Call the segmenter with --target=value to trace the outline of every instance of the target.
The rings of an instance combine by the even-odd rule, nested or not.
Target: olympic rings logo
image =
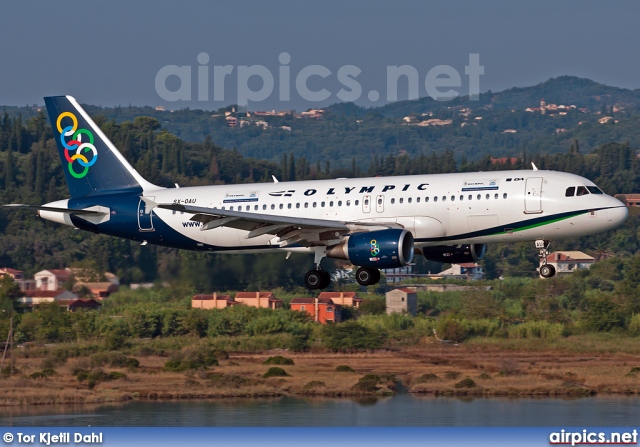
[[[380,251],[380,248],[375,239],[370,241],[370,250],[371,256],[375,256],[374,257],[378,255]]]
[[[64,112],[57,117],[57,129],[60,134],[60,139],[61,143],[65,149],[64,152],[65,158],[68,162],[68,169],[70,174],[75,178],[79,179],[86,176],[90,167],[96,163],[98,156],[98,152],[94,145],[94,137],[91,131],[87,129],[78,129],[78,121],[76,116],[72,113],[68,112]],[[73,164],[76,160],[84,169],[79,173],[74,170]],[[73,124],[63,128],[62,122],[64,118],[69,118]],[[90,151],[93,153],[91,161],[85,155]],[[84,143],[81,136],[85,135],[89,141]],[[68,142],[64,137],[72,137]],[[73,155],[69,154],[74,151]]]

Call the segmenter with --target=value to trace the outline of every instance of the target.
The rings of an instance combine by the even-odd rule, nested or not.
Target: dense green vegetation
[[[349,320],[340,324],[318,325],[305,313],[283,309],[274,310],[240,306],[217,310],[190,309],[190,290],[163,287],[118,292],[97,311],[66,312],[55,304],[43,305],[34,313],[14,314],[15,342],[76,343],[75,349],[51,352],[47,369],[70,356],[106,351],[123,350],[135,355],[171,355],[166,368],[176,370],[192,369],[196,365],[211,365],[226,351],[257,351],[276,348],[299,350],[318,348],[347,352],[420,343],[435,330],[441,339],[458,342],[478,337],[519,340],[523,339],[556,340],[572,335],[612,332],[621,337],[640,337],[640,255],[634,255],[625,263],[614,257],[597,263],[590,269],[551,279],[512,278],[482,282],[477,289],[463,292],[418,292],[418,316],[398,314],[386,315],[383,307],[364,304],[384,301],[383,295],[368,295],[359,311],[351,311]],[[121,354],[93,354],[91,365],[136,367],[135,360]],[[6,337],[12,304],[7,297],[2,304],[9,310],[0,316],[0,337]],[[189,350],[192,340],[205,340],[207,349]],[[291,364],[286,357],[275,356],[268,363],[278,365]]]

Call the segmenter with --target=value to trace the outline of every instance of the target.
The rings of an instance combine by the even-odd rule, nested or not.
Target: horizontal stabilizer
[[[7,207],[25,209],[31,209],[40,211],[44,211],[66,213],[77,215],[104,215],[109,213],[105,212],[91,210],[80,210],[64,208],[49,207],[45,206],[40,206],[21,204],[7,204],[2,207]]]

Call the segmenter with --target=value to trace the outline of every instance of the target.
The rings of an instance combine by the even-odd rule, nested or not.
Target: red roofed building
[[[254,307],[275,309],[284,307],[283,306],[282,300],[276,298],[272,292],[238,292],[235,297],[235,301],[245,305]]]
[[[319,294],[319,298],[330,298],[334,304],[342,306],[351,306],[358,309],[363,300],[357,296],[356,292],[322,292]]]
[[[451,268],[450,268],[439,273],[442,277],[449,277],[453,279],[481,280],[484,275],[483,267],[477,263],[469,262],[471,263],[452,264]]]
[[[62,269],[58,270],[44,270],[37,273],[34,276],[36,283],[36,290],[45,290],[54,291],[62,289],[65,282],[71,277],[71,272]]]
[[[0,268],[0,277],[5,276],[10,276],[14,281],[19,286],[21,291],[34,290],[36,289],[36,284],[35,280],[27,279],[24,278],[24,272],[22,271],[6,267],[4,268]]]
[[[219,295],[215,293],[211,295],[200,294],[196,295],[192,298],[192,308],[207,309],[220,309],[236,305],[240,303],[233,300],[230,295]]]
[[[547,256],[547,263],[554,266],[557,274],[570,273],[579,269],[590,268],[596,260],[594,258],[580,251],[559,251],[551,253]]]
[[[329,298],[295,298],[291,300],[290,305],[291,310],[309,313],[315,322],[316,321],[322,324],[326,324],[328,322],[333,322],[337,323],[341,321],[341,306],[336,304]]]
[[[75,294],[66,290],[57,290],[53,291],[47,290],[30,290],[28,291],[23,291],[21,296],[18,300],[19,303],[32,307],[44,303],[67,300],[73,300],[79,297]]]
[[[386,310],[387,314],[396,313],[407,313],[414,316],[417,314],[417,295],[415,289],[405,288],[399,288],[390,291],[385,294],[386,302]]]

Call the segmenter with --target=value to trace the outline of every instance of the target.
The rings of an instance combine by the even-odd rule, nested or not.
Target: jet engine
[[[420,250],[427,260],[438,262],[458,264],[469,262],[475,262],[483,258],[486,248],[486,244],[468,244],[464,245],[438,246],[425,247]]]
[[[345,259],[349,260],[352,264],[362,267],[377,269],[395,268],[407,265],[412,262],[414,251],[414,239],[412,233],[406,230],[396,229],[388,229],[376,231],[352,234],[347,241],[328,248],[326,253],[327,257]]]

